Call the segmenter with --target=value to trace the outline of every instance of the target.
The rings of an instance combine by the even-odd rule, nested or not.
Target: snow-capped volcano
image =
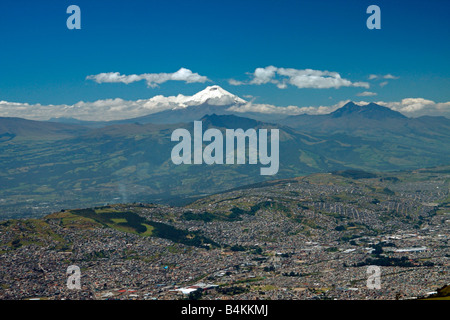
[[[221,114],[231,106],[238,107],[248,102],[216,85],[212,85],[207,87],[203,90],[191,96],[180,94],[176,96],[169,96],[157,95],[147,99],[143,99],[127,101],[120,98],[100,100],[92,102],[87,102],[81,101],[72,105],[33,105],[23,104],[23,108],[17,108],[18,103],[11,103],[4,101],[0,101],[0,115],[11,117],[20,117],[32,120],[47,120],[58,121],[59,118],[64,119],[72,119],[86,121],[118,121],[140,117],[167,111],[173,111],[186,109],[190,109],[194,112],[198,112],[201,118],[204,114],[204,110],[210,110],[206,113],[214,113]],[[183,117],[176,120],[185,120]]]
[[[176,96],[171,96],[167,97],[159,95],[147,100],[139,100],[133,111],[139,111],[140,115],[136,117],[118,120],[116,123],[127,123],[131,122],[136,123],[173,123],[190,122],[201,119],[203,116],[214,114],[218,115],[233,114],[229,107],[239,107],[248,103],[239,97],[225,90],[218,85],[208,86],[208,87],[192,96],[187,96],[180,94]]]
[[[203,104],[216,105],[223,105],[242,104],[247,102],[242,99],[235,95],[234,95],[217,85],[212,85],[214,86],[209,86],[203,90],[190,97],[186,97],[186,100],[183,102],[187,105],[199,105]]]
[[[216,85],[208,86],[208,87],[192,96],[186,96],[182,94],[175,96],[168,96],[168,97],[160,95],[155,96],[147,100],[140,100],[145,108],[153,113],[165,110],[171,110],[182,109],[194,106],[206,105],[215,106],[235,106],[244,104],[248,102]]]

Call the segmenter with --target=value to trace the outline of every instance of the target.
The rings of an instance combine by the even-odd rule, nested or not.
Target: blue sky
[[[256,102],[284,106],[308,106],[331,105],[343,100],[396,101],[406,98],[421,98],[441,102],[450,101],[450,40],[450,1],[381,1],[377,0],[315,1],[306,0],[286,1],[245,0],[235,1],[81,1],[38,1],[2,0],[0,4],[0,101],[52,104],[71,104],[81,101],[118,98],[128,100],[147,99],[157,95],[191,95],[214,83],[240,96],[254,96]],[[370,87],[346,86],[335,88],[300,88],[290,84],[283,90],[271,83],[249,84],[255,69],[269,66],[300,70],[309,69],[334,72],[352,83],[366,82]],[[149,88],[144,80],[130,83],[99,83],[85,78],[90,75],[112,72],[118,72],[123,75],[154,73],[173,73],[183,67],[208,78],[209,82],[187,83],[180,81],[168,81]],[[81,8],[81,30],[67,30],[66,25],[66,8],[73,3]],[[381,9],[381,30],[370,30],[366,27],[367,7],[376,3]],[[230,85],[230,79],[248,83],[241,85]],[[377,95],[358,97],[362,92],[370,92]],[[382,79],[386,75],[393,75],[395,79]],[[369,80],[369,75],[378,75],[378,78]]]

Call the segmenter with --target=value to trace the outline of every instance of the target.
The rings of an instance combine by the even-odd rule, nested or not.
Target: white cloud
[[[236,86],[243,85],[244,83],[244,82],[233,79],[229,79],[228,82],[231,85]]]
[[[385,79],[399,79],[399,78],[398,76],[394,76],[391,74],[387,74],[382,77]]]
[[[250,80],[245,82],[232,79],[228,82],[233,85],[241,85],[245,84],[258,85],[270,83],[277,85],[278,88],[283,89],[290,85],[300,88],[311,88],[322,89],[346,87],[360,87],[369,88],[370,85],[366,82],[352,82],[349,80],[342,78],[339,73],[319,70],[308,69],[278,68],[274,66],[270,66],[263,68],[256,68],[254,72],[249,74],[251,78]]]
[[[229,111],[240,112],[240,113],[249,112],[269,114],[275,114],[294,115],[307,114],[316,115],[327,114],[332,112],[346,104],[350,100],[346,100],[331,106],[311,106],[303,107],[293,106],[281,107],[268,104],[260,104],[249,102],[245,104],[232,106],[233,107],[228,108]]]
[[[236,105],[227,109],[230,111],[243,113],[246,112],[251,112],[269,114],[283,114],[290,115],[301,114],[300,108],[296,106],[280,107],[268,104],[258,104],[250,102],[242,105]]]
[[[197,73],[193,73],[191,70],[184,68],[180,68],[179,70],[173,73],[147,73],[138,75],[134,74],[130,75],[122,75],[117,72],[102,73],[95,75],[90,75],[85,78],[88,80],[92,80],[98,83],[123,83],[128,84],[139,81],[145,80],[149,87],[157,87],[158,85],[168,81],[183,81],[187,83],[203,83],[210,80],[206,76],[202,76]]]
[[[265,68],[256,68],[253,74],[253,79],[248,83],[258,85],[267,83],[273,81],[272,79],[276,76],[277,68],[273,66],[269,66]]]
[[[434,101],[422,98],[406,98],[398,102],[385,102],[381,101],[375,103],[385,106],[394,110],[402,113],[409,117],[417,117],[425,115],[444,116],[450,118],[450,102],[434,102]]]
[[[73,118],[81,120],[98,121],[105,120],[103,121],[117,120],[137,117],[169,109],[174,109],[186,107],[183,103],[188,97],[180,95],[170,97],[156,96],[150,99],[143,99],[134,101],[119,99],[121,98],[100,100],[92,102],[87,102],[81,101],[72,105],[48,105],[21,103],[13,103],[4,101],[0,101],[0,116],[7,117],[19,117],[32,120],[45,120],[62,117],[69,118]]]
[[[382,75],[370,74],[368,78],[369,80],[382,79],[399,79],[399,77],[397,76],[395,76],[391,74]]]
[[[376,93],[367,91],[363,91],[365,92],[358,93],[357,96],[374,96],[378,94]]]

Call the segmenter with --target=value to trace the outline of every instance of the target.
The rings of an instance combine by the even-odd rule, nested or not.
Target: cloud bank
[[[431,100],[420,98],[406,98],[398,102],[386,102],[380,101],[375,103],[380,105],[385,106],[391,109],[402,113],[408,116],[415,117],[427,115],[444,116],[450,118],[450,102],[443,102],[437,103]]]
[[[232,106],[227,110],[243,113],[248,112],[270,114],[280,114],[288,116],[291,115],[296,115],[305,114],[316,115],[327,114],[334,111],[349,102],[351,100],[345,100],[331,106],[304,106],[306,107],[291,106],[281,107],[268,104],[259,104],[251,102],[247,102],[246,104]]]
[[[127,75],[122,75],[118,72],[101,73],[96,75],[90,75],[85,78],[88,80],[92,80],[100,84],[103,83],[121,83],[128,84],[139,81],[145,80],[148,87],[157,87],[158,85],[168,81],[183,81],[187,83],[205,83],[206,81],[210,81],[206,76],[202,76],[197,73],[193,73],[191,70],[184,68],[180,68],[179,70],[173,73],[147,73],[136,75],[137,74]]]
[[[61,117],[92,121],[105,121],[127,119],[146,115],[166,110],[181,109],[200,104],[193,96],[185,96],[180,94],[176,96],[167,96],[158,95],[149,99],[131,100],[125,100],[120,98],[99,100],[92,102],[81,101],[72,105],[45,105],[0,101],[0,117],[18,117],[33,120],[47,120]],[[229,107],[230,101],[214,100],[215,104],[222,105],[230,111],[241,113],[250,112],[269,114],[293,115],[306,114],[318,115],[333,112],[351,100],[344,100],[332,105],[310,106],[279,106],[243,101]],[[436,102],[422,98],[407,98],[400,101],[389,102],[381,101],[374,102],[378,104],[399,112],[409,117],[416,117],[426,115],[450,117],[450,102]],[[355,101],[359,104],[369,104],[365,101]]]
[[[333,72],[308,69],[278,68],[274,66],[268,66],[264,68],[256,68],[254,72],[249,74],[251,79],[247,81],[241,81],[233,79],[228,80],[230,85],[260,85],[270,83],[275,84],[278,88],[283,89],[287,88],[290,85],[300,88],[307,88],[322,89],[346,87],[359,87],[368,88],[371,86],[366,82],[352,82],[349,80],[342,78],[339,73]]]

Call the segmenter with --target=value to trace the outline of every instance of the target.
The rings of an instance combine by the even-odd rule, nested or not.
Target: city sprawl
[[[449,283],[450,171],[443,167],[416,171],[375,174],[353,170],[262,183],[209,196],[182,207],[138,203],[130,204],[114,204],[87,209],[62,210],[40,219],[5,220],[0,223],[0,299],[213,299],[411,299],[428,297]],[[71,264],[81,268],[81,290],[68,289],[66,270]],[[373,290],[367,286],[369,264],[381,268],[381,287]]]

